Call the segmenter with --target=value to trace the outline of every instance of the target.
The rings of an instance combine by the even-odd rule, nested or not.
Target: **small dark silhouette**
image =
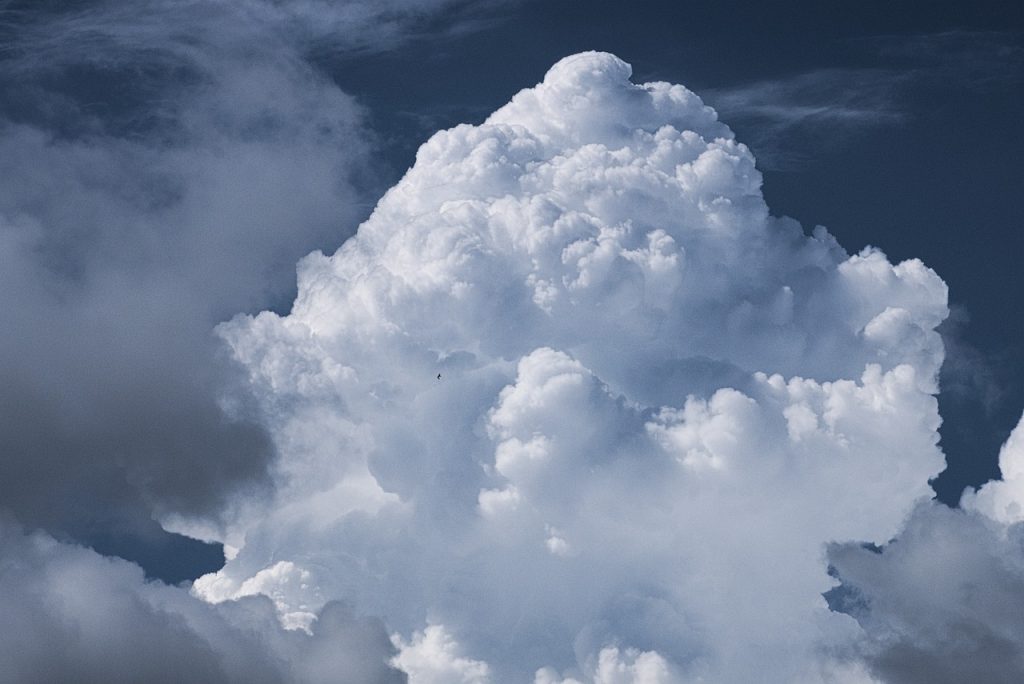
[[[442,374],[438,373],[437,378],[439,380],[440,380],[442,376],[440,375]]]

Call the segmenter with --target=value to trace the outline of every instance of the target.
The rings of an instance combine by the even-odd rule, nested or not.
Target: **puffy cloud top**
[[[822,681],[864,677],[841,649],[858,627],[849,616],[830,612],[821,594],[831,588],[823,547],[832,540],[888,541],[944,462],[937,445],[936,375],[944,353],[935,327],[947,316],[945,283],[916,259],[894,265],[876,248],[849,256],[822,227],[807,236],[795,221],[771,217],[751,153],[696,95],[679,85],[630,83],[630,66],[610,54],[586,53],[566,58],[481,124],[439,132],[420,148],[415,164],[334,256],[312,253],[298,265],[299,292],[290,315],[240,316],[218,329],[244,368],[281,457],[275,466],[277,496],[269,506],[238,498],[221,528],[196,519],[166,518],[167,527],[227,542],[236,554],[220,572],[197,580],[193,591],[213,602],[257,592],[273,597],[285,624],[306,628],[322,603],[337,597],[386,620],[411,681],[664,682]]]
[[[1019,422],[1000,451],[999,464],[1003,479],[985,484],[976,492],[966,491],[961,502],[964,508],[978,510],[994,520],[1007,524],[1024,522],[1024,415]]]

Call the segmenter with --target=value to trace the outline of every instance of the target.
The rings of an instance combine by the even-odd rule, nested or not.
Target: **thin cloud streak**
[[[871,64],[884,57],[885,66],[835,67],[703,91],[707,101],[743,131],[757,155],[762,168],[783,170],[805,163],[824,149],[846,146],[873,128],[907,125],[911,119],[909,100],[923,93],[953,90],[964,93],[982,93],[1020,82],[1024,74],[1024,52],[1019,34],[965,31],[913,36],[877,36],[853,42],[861,52],[860,60]]]

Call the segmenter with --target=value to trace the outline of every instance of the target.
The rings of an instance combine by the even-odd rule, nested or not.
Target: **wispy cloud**
[[[878,36],[854,41],[854,47],[859,48],[862,65],[821,69],[704,91],[701,95],[739,129],[758,154],[759,163],[766,168],[785,168],[802,162],[818,149],[847,144],[872,128],[906,124],[920,100],[940,92],[977,93],[1010,87],[1022,80],[1024,60],[1021,36],[1013,33],[960,31],[934,34],[902,36]]]
[[[898,123],[906,117],[898,102],[900,88],[913,77],[907,74],[885,69],[828,69],[803,73],[778,79],[760,81],[730,88],[704,91],[703,97],[735,126],[742,128],[763,167],[775,168],[801,162],[808,147],[839,143],[867,128]]]

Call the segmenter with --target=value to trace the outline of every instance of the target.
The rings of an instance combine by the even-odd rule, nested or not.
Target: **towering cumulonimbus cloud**
[[[313,253],[300,263],[298,296],[289,315],[239,316],[218,330],[243,368],[277,452],[272,502],[238,497],[218,520],[166,515],[166,528],[227,543],[230,559],[222,570],[195,581],[193,593],[214,603],[259,593],[271,597],[285,626],[315,630],[317,610],[334,598],[385,621],[398,651],[392,661],[414,682],[864,681],[869,677],[854,645],[861,628],[852,616],[830,610],[823,595],[838,583],[828,572],[826,543],[849,540],[887,543],[919,500],[931,497],[927,481],[942,469],[935,391],[944,350],[935,328],[947,315],[945,283],[916,259],[893,265],[875,248],[849,256],[822,227],[807,236],[796,222],[769,215],[752,154],[696,95],[679,85],[630,83],[631,67],[610,54],[584,53],[559,61],[538,86],[521,92],[481,124],[439,132],[420,149],[415,164],[334,256]]]

